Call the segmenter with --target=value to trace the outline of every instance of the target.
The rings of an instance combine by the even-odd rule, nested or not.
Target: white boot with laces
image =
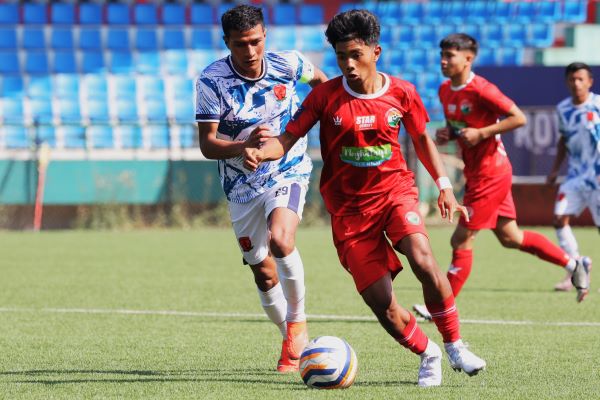
[[[428,340],[427,349],[419,355],[421,358],[421,364],[419,369],[418,384],[421,387],[425,387],[440,386],[442,379],[442,369],[441,364],[442,354],[441,350],[437,344],[430,340]]]
[[[449,361],[452,368],[457,371],[463,371],[470,376],[473,376],[479,373],[479,371],[484,370],[486,366],[486,362],[482,359],[478,357],[468,349],[461,339],[454,342],[443,344],[448,355]]]

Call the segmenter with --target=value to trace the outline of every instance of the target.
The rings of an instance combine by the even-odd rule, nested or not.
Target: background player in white
[[[552,169],[547,178],[549,184],[555,183],[562,163],[568,154],[568,171],[565,181],[560,185],[554,209],[554,224],[560,246],[573,258],[579,257],[578,245],[569,223],[571,215],[579,215],[587,206],[593,217],[594,223],[600,230],[600,96],[590,91],[593,84],[593,75],[589,66],[580,62],[575,62],[568,65],[565,70],[566,83],[571,96],[560,102],[557,107],[560,137],[557,146],[557,154]],[[566,277],[554,287],[557,291],[567,291],[572,289],[571,274],[567,273]],[[585,261],[591,266],[591,259],[584,257]]]
[[[306,153],[306,140],[298,142],[285,158],[265,164],[255,172],[243,168],[243,148],[259,143],[261,134],[250,134],[258,125],[267,125],[275,132],[281,132],[300,104],[295,89],[296,83],[303,82],[313,86],[326,80],[326,76],[298,52],[265,52],[266,31],[262,11],[257,7],[241,5],[224,12],[221,19],[225,43],[232,54],[209,65],[198,78],[196,84],[196,118],[198,122],[200,147],[206,158],[218,160],[219,174],[228,202],[233,227],[245,261],[250,264],[263,308],[268,316],[279,328],[283,337],[281,357],[276,368],[280,372],[297,371],[300,353],[307,341],[306,318],[304,311],[304,275],[302,262],[295,245],[295,233],[301,217],[312,164]]]

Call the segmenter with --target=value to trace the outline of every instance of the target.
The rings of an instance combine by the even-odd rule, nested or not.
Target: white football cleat
[[[442,379],[442,369],[441,364],[442,354],[441,350],[437,344],[430,340],[428,340],[428,344],[426,350],[419,355],[421,359],[421,364],[419,369],[418,386],[425,387],[440,386]]]
[[[486,366],[486,362],[470,351],[460,338],[457,342],[449,343],[445,343],[444,346],[448,356],[451,367],[456,371],[464,371],[468,376],[473,376],[479,373],[479,371],[484,370]]]
[[[421,317],[427,321],[431,321],[432,317],[425,305],[418,304],[414,304],[416,305],[413,305],[413,309],[417,315]]]
[[[573,272],[571,279],[572,284],[577,290],[577,301],[579,302],[583,301],[589,292],[590,282],[590,275],[592,267],[592,260],[588,257],[584,256],[577,260],[577,264]]]

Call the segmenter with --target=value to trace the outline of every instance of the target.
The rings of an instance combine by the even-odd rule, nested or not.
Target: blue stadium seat
[[[54,51],[52,73],[74,73],[78,72],[75,54],[73,51]]]
[[[97,28],[81,28],[79,34],[79,48],[85,50],[98,50],[102,49],[101,31]]]
[[[169,129],[168,125],[164,124],[153,124],[146,127],[151,149],[152,148],[170,148],[170,140]]]
[[[103,6],[99,4],[93,3],[81,3],[79,6],[79,23],[83,25],[98,25],[102,24],[103,20]]]
[[[424,19],[424,15],[423,4],[419,2],[414,2],[411,1],[407,2],[401,2],[399,6],[400,8],[400,24],[419,24]]]
[[[529,23],[535,20],[537,16],[537,2],[529,2],[519,1],[516,6],[516,10],[515,21],[523,23]]]
[[[489,23],[483,26],[482,33],[482,42],[484,42],[486,46],[491,46],[489,47],[497,46],[504,42],[504,32],[502,28],[502,25]]]
[[[324,24],[324,9],[322,5],[318,4],[305,4],[300,5],[299,10],[298,21],[300,24],[309,25]]]
[[[175,3],[164,3],[162,10],[162,22],[166,25],[185,25],[185,7],[183,4]]]
[[[192,4],[191,7],[190,17],[190,21],[192,25],[212,25],[214,20],[213,15],[213,7],[209,4]]]
[[[129,5],[121,3],[107,3],[106,16],[108,24],[115,25],[129,25],[131,21],[130,18],[130,12]]]
[[[17,97],[8,97],[0,98],[0,120],[3,124],[8,123],[23,123],[23,99],[21,95]]]
[[[166,73],[171,74],[186,74],[188,67],[188,62],[187,55],[185,50],[167,50],[163,52],[163,68]]]
[[[267,37],[267,47],[272,50],[287,50],[296,48],[296,28],[291,26],[274,26],[269,29]]]
[[[516,13],[516,3],[512,2],[494,1],[487,1],[487,13],[490,17],[489,21],[491,18],[494,22],[499,23],[512,21]]]
[[[129,30],[126,28],[115,28],[113,27],[108,29],[107,36],[106,48],[112,50],[129,50],[130,46],[129,37]]]
[[[297,23],[296,12],[296,6],[292,4],[275,3],[272,8],[273,24],[280,25],[294,25]]]
[[[117,128],[118,133],[120,137],[121,145],[122,147],[127,149],[138,148],[142,148],[142,137],[140,128],[137,124],[135,125],[122,125]]]
[[[52,106],[52,102],[48,99],[38,98],[29,98],[29,102],[30,116],[32,120],[36,123],[45,124],[51,123],[53,118]]]
[[[415,25],[406,25],[402,25],[396,26],[392,28],[398,32],[394,35],[397,39],[394,45],[394,47],[404,48],[408,48],[413,47],[416,39]]]
[[[481,26],[476,24],[460,24],[462,25],[457,25],[455,28],[456,32],[459,32],[467,34],[474,38],[479,42],[483,41],[482,40]]]
[[[383,64],[387,69],[393,71],[398,70],[403,68],[409,64],[408,55],[408,50],[391,48],[388,52],[384,52],[383,55],[384,55]]]
[[[44,24],[48,22],[47,13],[47,4],[26,3],[22,5],[23,21],[24,24]]]
[[[194,110],[193,103],[193,99],[191,96],[187,98],[180,96],[173,100],[173,115],[170,116],[174,122],[181,123],[193,123],[195,120]]]
[[[106,99],[96,98],[91,98],[86,101],[87,117],[90,121],[95,122],[106,122],[110,120],[108,106]]]
[[[23,49],[43,49],[46,47],[44,29],[36,27],[26,27],[23,29],[22,44]]]
[[[15,51],[2,51],[0,54],[0,58],[3,62],[0,62],[0,74],[12,74],[20,72],[20,65],[18,55]]]
[[[81,73],[97,73],[106,71],[106,67],[104,61],[103,53],[98,51],[82,51],[81,66]]]
[[[156,5],[152,4],[134,4],[134,23],[141,25],[154,25],[158,24],[157,9]]]
[[[551,23],[560,21],[562,18],[562,13],[561,2],[557,1],[544,1],[538,3],[538,11],[536,19],[537,22],[547,22]]]
[[[5,97],[9,97],[14,98],[19,97],[23,98],[23,92],[24,86],[22,76],[17,76],[8,75],[4,76],[0,76],[1,81],[0,88],[0,98]]]
[[[107,77],[103,74],[89,74],[83,76],[83,85],[85,89],[87,99],[95,98],[100,99],[106,99],[108,92],[108,86]]]
[[[0,50],[12,49],[17,49],[17,38],[16,31],[15,27],[5,28],[3,26],[0,30]]]
[[[51,39],[50,43],[52,48],[57,49],[73,49],[74,45],[72,29],[54,28],[51,33]]]
[[[443,77],[439,73],[435,72],[431,72],[429,73],[421,74],[422,79],[420,83],[421,83],[421,87],[425,91],[432,92],[430,91],[437,92],[439,87],[443,81]]]
[[[136,56],[135,69],[137,73],[144,74],[158,74],[160,71],[160,56],[158,52],[147,52],[138,52]]]
[[[296,29],[297,45],[299,44],[298,48],[302,51],[307,51],[320,52],[329,46],[327,42],[324,34],[321,29],[316,29],[312,26],[297,26]],[[285,49],[293,49],[293,47],[289,47]]]
[[[173,76],[170,80],[171,86],[173,90],[171,91],[176,97],[168,100],[171,101],[175,100],[178,98],[191,99],[193,95],[194,91],[194,82],[190,79],[184,77],[178,76]]]
[[[568,22],[577,23],[581,23],[585,21],[587,16],[587,11],[586,7],[588,2],[584,0],[565,0],[564,3],[563,16],[563,20]]]
[[[179,140],[181,148],[198,148],[198,135],[196,131],[195,126],[190,124],[185,124],[183,125],[177,125],[179,132]]]
[[[75,123],[81,121],[81,116],[79,100],[72,98],[61,98],[56,100],[55,100],[58,111],[58,116],[61,122],[66,123]]]
[[[37,98],[50,99],[52,94],[52,83],[49,75],[36,75],[29,78],[25,93],[28,97],[33,98]]]
[[[31,144],[28,136],[28,132],[26,128],[22,124],[15,125],[4,125],[0,126],[4,140],[5,146],[10,149],[25,149],[29,148]]]
[[[189,53],[189,63],[191,71],[194,75],[199,74],[205,68],[213,62],[219,58],[216,52],[209,50],[197,50]]]
[[[443,39],[447,36],[453,33],[456,33],[456,26],[448,24],[439,24],[435,26],[435,40],[434,45],[433,47],[437,48],[442,39]]]
[[[113,128],[109,125],[99,124],[95,124],[91,125],[87,128],[87,138],[91,148],[114,148]]]
[[[213,31],[211,27],[201,27],[192,29],[191,48],[194,49],[214,49],[213,42]]]
[[[48,63],[47,53],[44,51],[32,51],[26,53],[25,68],[25,73],[34,74],[45,74],[49,72]]]
[[[115,51],[110,53],[109,71],[114,74],[128,74],[134,72],[134,63],[132,53],[128,52]]]
[[[75,8],[74,4],[64,3],[53,3],[51,6],[51,20],[52,24],[75,24]]]
[[[113,77],[113,84],[114,96],[117,98],[124,98],[131,99],[135,100],[136,96],[136,81],[134,77],[126,75],[118,75]]]
[[[66,98],[79,99],[79,90],[80,82],[78,74],[54,74],[52,81],[52,86],[54,95],[59,98]]]
[[[156,30],[151,28],[138,28],[136,34],[135,45],[136,49],[141,50],[157,50],[158,48],[156,33]]]
[[[550,23],[535,23],[529,26],[529,35],[528,46],[542,48],[550,47],[554,42],[554,24]]]
[[[19,8],[17,4],[0,4],[0,24],[5,24],[14,25],[20,23],[19,12]]]
[[[429,63],[427,52],[427,50],[420,48],[414,48],[409,51],[408,59],[411,64],[407,65],[416,70],[422,70],[428,67]]]
[[[165,102],[162,100],[154,99],[150,99],[145,101],[145,109],[146,120],[155,122],[158,121],[163,121],[163,122],[167,120],[167,112]]]
[[[487,0],[477,0],[475,1],[469,1],[468,7],[466,7],[466,15],[464,23],[471,26],[477,26],[474,24],[479,24],[487,22],[492,16],[488,16],[486,6]]]
[[[503,25],[505,32],[504,36],[505,38],[504,44],[515,47],[524,47],[527,40],[527,32],[526,28],[523,24],[517,23],[512,23]]]
[[[360,8],[360,5],[353,3],[345,2],[347,3],[342,3],[339,8],[338,11],[340,13],[349,11],[353,9]]]
[[[396,40],[395,40],[394,36],[395,32],[392,25],[384,25],[382,24],[380,28],[380,44],[385,47],[395,45]],[[321,35],[323,35],[322,32]]]
[[[424,18],[421,23],[436,24],[444,20],[444,9],[446,2],[440,2],[434,1],[432,2],[428,2],[423,5],[424,14]]]
[[[488,66],[495,65],[496,61],[495,59],[496,55],[493,49],[488,47],[483,47],[478,50],[478,54],[475,60],[475,66]]]
[[[523,63],[523,48],[507,47],[503,47],[498,50],[499,52],[497,57],[498,65],[503,66],[521,66]]]
[[[437,47],[437,41],[435,29],[434,25],[419,25],[416,30],[416,38],[418,43],[420,47]]]
[[[62,134],[65,148],[76,148],[80,149],[86,147],[86,140],[85,127],[79,124],[75,125],[63,125],[59,128]]]
[[[139,76],[137,83],[138,88],[142,91],[142,97],[145,99],[151,99],[164,100],[164,81],[156,76]]]
[[[55,128],[50,125],[45,124],[35,127],[35,142],[37,146],[39,146],[44,143],[48,144],[52,148],[56,148],[56,135]]]
[[[465,3],[467,2],[461,2],[454,1],[450,2],[442,2],[442,18],[445,26],[448,23],[461,23],[470,22],[468,14],[468,9],[472,6]]]
[[[400,6],[399,2],[378,2],[379,14],[379,18],[382,26],[387,25],[395,25],[399,23],[400,19]]]
[[[179,29],[173,29],[165,28],[163,32],[163,40],[162,45],[164,49],[186,49],[187,47],[185,39],[185,36],[183,31]]]

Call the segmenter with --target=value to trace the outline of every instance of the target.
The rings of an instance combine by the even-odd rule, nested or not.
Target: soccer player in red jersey
[[[466,182],[464,204],[469,212],[470,220],[462,217],[451,238],[453,252],[452,261],[447,275],[456,298],[470,273],[472,267],[474,240],[478,230],[491,229],[504,247],[519,249],[573,272],[574,282],[578,289],[577,301],[582,301],[588,292],[589,280],[588,267],[578,259],[572,258],[559,247],[542,235],[535,232],[520,229],[516,221],[516,212],[511,192],[512,180],[512,167],[502,143],[500,135],[526,124],[526,119],[519,107],[493,84],[472,72],[472,64],[477,54],[478,45],[475,39],[463,33],[450,34],[440,42],[442,74],[449,78],[439,88],[439,95],[447,122],[447,126],[436,131],[437,144],[445,144],[450,140],[457,140],[462,152]],[[429,313],[422,305],[415,305],[415,311],[427,319]]]
[[[401,122],[412,139],[418,156],[440,188],[438,203],[442,216],[452,221],[453,213],[460,211],[466,214],[466,209],[458,205],[433,140],[426,133],[426,123],[430,120],[414,85],[377,71],[376,64],[383,51],[378,43],[380,29],[376,16],[365,10],[352,10],[335,16],[328,26],[326,36],[336,52],[338,65],[343,75],[315,87],[286,128],[285,133],[275,138],[263,138],[261,147],[245,149],[245,166],[250,169],[257,169],[261,162],[280,158],[319,120],[321,151],[324,164],[319,187],[327,209],[331,215],[333,239],[342,265],[353,277],[356,288],[386,331],[400,344],[421,357],[418,382],[419,386],[437,386],[441,384],[441,350],[419,327],[414,316],[398,304],[392,286],[392,281],[402,268],[394,249],[406,256],[412,269],[422,285],[425,301],[441,334],[452,367],[473,376],[485,367],[486,363],[466,348],[461,339],[458,314],[449,282],[434,259],[423,220],[418,211],[418,193],[412,172],[408,170],[398,140]]]

